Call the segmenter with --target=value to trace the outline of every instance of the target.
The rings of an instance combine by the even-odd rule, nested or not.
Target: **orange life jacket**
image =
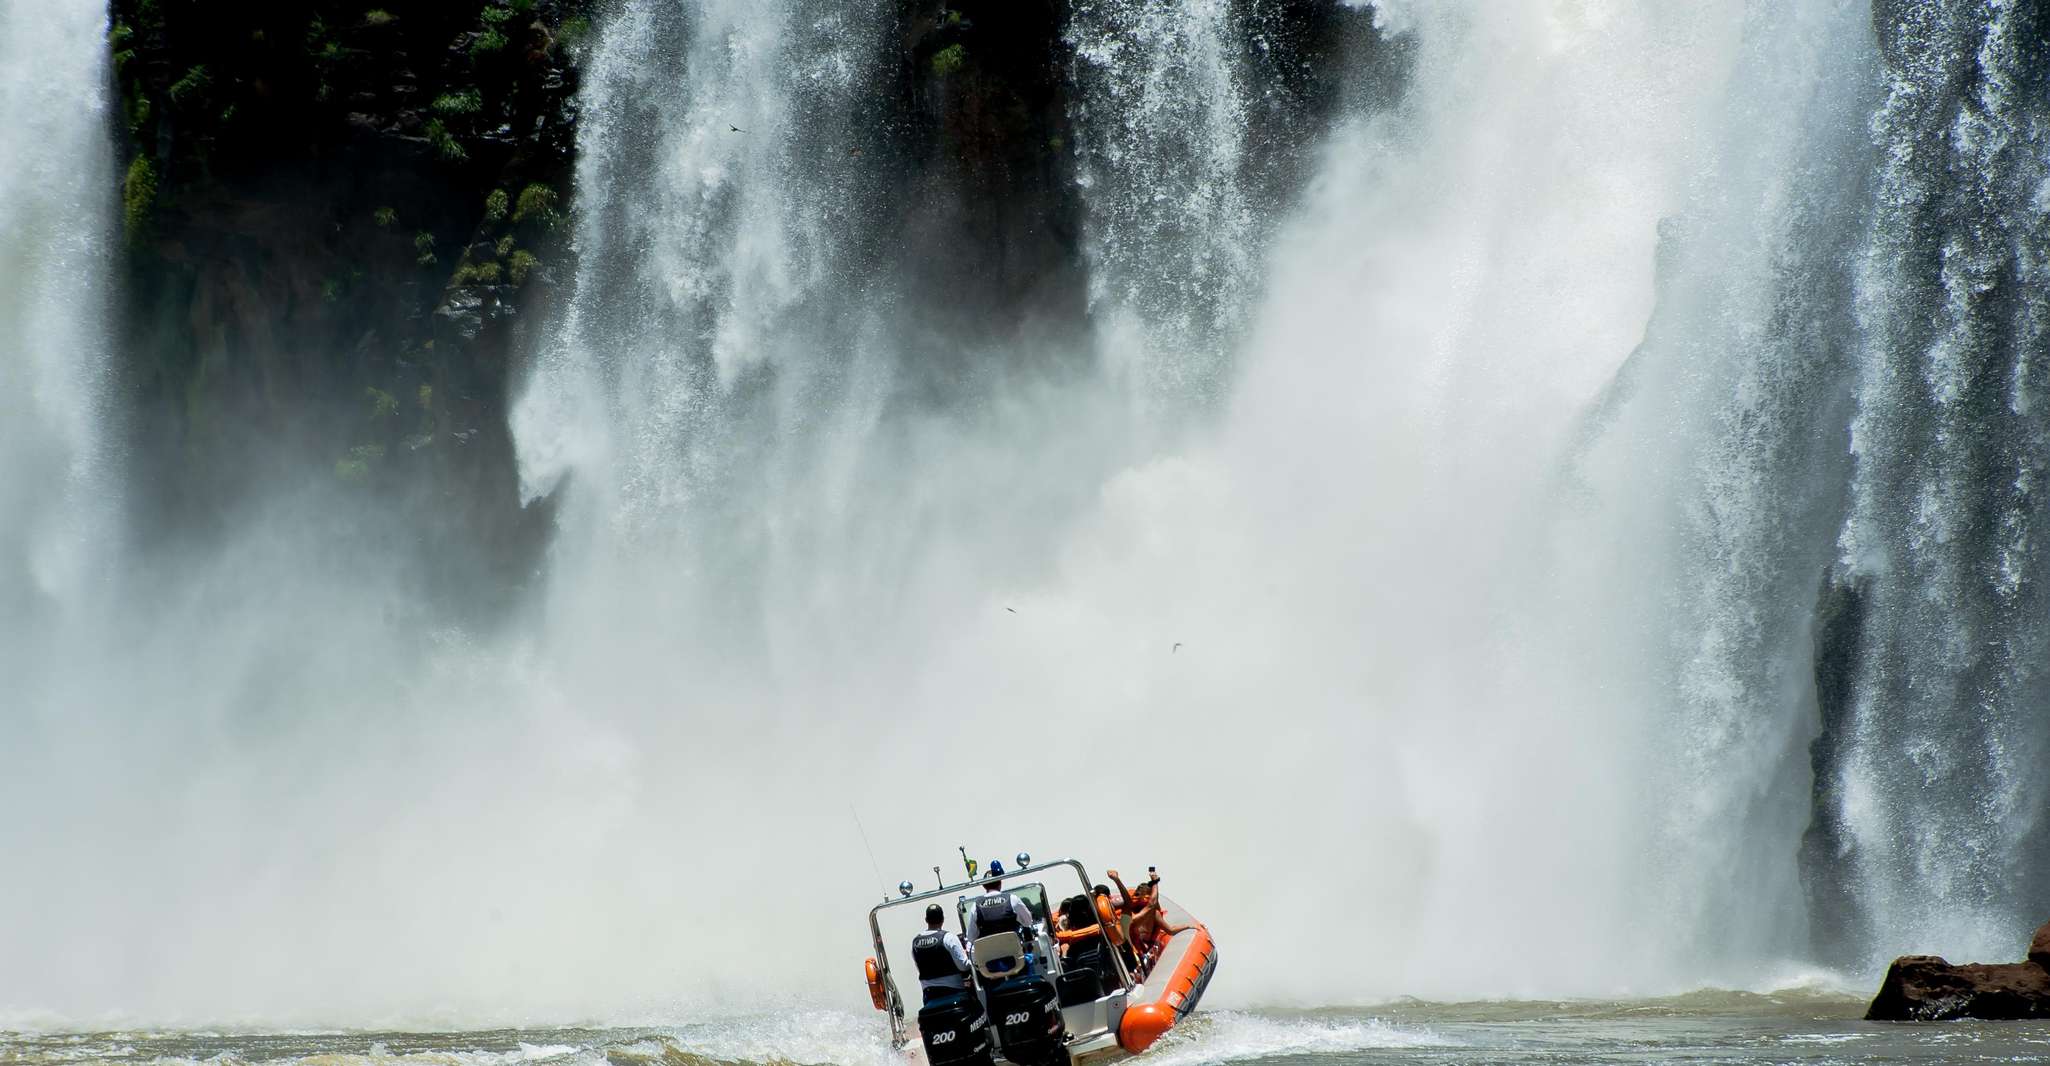
[[[1100,925],[1108,930],[1110,939],[1114,946],[1122,946],[1125,941],[1125,931],[1112,904],[1106,895],[1095,895],[1094,902]]]
[[[1058,929],[1055,934],[1056,941],[1065,944],[1096,938],[1102,927],[1096,924],[1091,925],[1077,929]]]

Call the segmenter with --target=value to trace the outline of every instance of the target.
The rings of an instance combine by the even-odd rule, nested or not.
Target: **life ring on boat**
[[[887,993],[877,964],[874,958],[870,958],[865,961],[865,974],[873,1005],[877,1010],[886,1010],[888,1005]]]

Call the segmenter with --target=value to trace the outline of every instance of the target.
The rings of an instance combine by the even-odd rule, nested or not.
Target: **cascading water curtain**
[[[1704,958],[1739,967],[1781,951],[1863,971],[1909,950],[2004,959],[2041,919],[2050,727],[2039,666],[2050,646],[2044,620],[2041,487],[2050,444],[2033,413],[2046,364],[2044,59],[2042,15],[2022,6],[1955,3],[1848,8],[1823,3],[1753,7],[1725,113],[1726,130],[1688,211],[1670,222],[1661,244],[1658,311],[1604,403],[1575,469],[1602,491],[1619,554],[1651,538],[1664,544],[1645,572],[1671,634],[1658,654],[1673,709],[1656,752],[1670,782],[1659,799],[1672,914],[1684,915]]]
[[[44,5],[28,0],[0,2],[0,228],[0,425],[0,629],[0,671],[19,684],[39,662],[41,643],[106,573],[115,481],[106,470],[108,443],[115,438],[104,403],[106,294],[114,233],[105,10],[90,4]],[[149,159],[129,173],[128,186],[137,224],[145,223],[155,182]]]
[[[2009,959],[2034,925],[2050,917],[2050,824],[2050,599],[2046,599],[2050,437],[2043,418],[2050,363],[2050,17],[2036,4],[1945,2],[1878,6],[1873,23],[1885,63],[1885,97],[1870,123],[1878,169],[1871,224],[1854,269],[1860,334],[1849,445],[1855,465],[1833,579],[1848,601],[1840,635],[1854,647],[1840,704],[1825,708],[1831,731],[1822,744],[1821,820],[1833,845],[1816,874],[1847,885],[1849,955],[1867,963],[1910,949],[1932,949],[1975,958]]]
[[[579,138],[577,272],[563,320],[539,355],[511,413],[524,490],[531,499],[572,478],[554,565],[557,608],[606,615],[628,587],[650,593],[626,597],[654,633],[682,641],[686,629],[701,640],[746,628],[724,611],[748,607],[774,544],[765,531],[776,485],[814,471],[825,427],[863,419],[866,396],[846,385],[857,361],[862,283],[847,263],[869,216],[885,201],[861,152],[864,108],[876,106],[884,20],[874,6],[708,0],[682,4],[630,3],[604,26],[587,70]],[[570,635],[594,632],[588,619],[561,623]],[[657,588],[638,575],[651,566],[665,575]]]
[[[1080,184],[1086,206],[1091,301],[1107,362],[1139,388],[1141,403],[1154,409],[1218,400],[1228,387],[1228,353],[1251,309],[1265,228],[1260,219],[1275,206],[1257,204],[1247,186],[1248,87],[1244,59],[1250,20],[1244,5],[1230,0],[1079,0],[1072,8],[1065,37],[1074,50],[1075,121]]]

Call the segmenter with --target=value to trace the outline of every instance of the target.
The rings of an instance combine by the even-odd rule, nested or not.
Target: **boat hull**
[[[1164,895],[1159,904],[1169,924],[1186,927],[1162,945],[1145,979],[1132,989],[1117,1027],[1119,1048],[1131,1055],[1144,1051],[1197,1007],[1217,966],[1218,952],[1206,927]]]

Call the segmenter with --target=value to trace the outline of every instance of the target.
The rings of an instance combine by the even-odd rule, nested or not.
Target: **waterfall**
[[[1137,527],[1192,531],[1156,554],[1096,549],[1099,565],[1071,587],[1136,586],[1124,608],[1141,618],[1163,601],[1197,631],[1202,679],[1159,699],[1239,749],[1266,753],[1257,776],[1289,787],[1202,808],[1218,825],[1292,827],[1249,857],[1260,868],[1288,867],[1291,853],[1314,851],[1320,876],[1344,887],[1380,971],[1335,976],[1305,946],[1248,962],[1258,982],[1300,996],[1450,995],[1556,987],[1605,992],[1682,985],[1708,973],[1700,952],[1640,953],[1645,937],[1689,941],[1696,918],[1662,891],[1693,874],[1637,860],[1664,847],[1669,765],[1655,757],[1674,701],[1656,638],[1673,619],[1640,595],[1667,561],[1650,548],[1667,515],[1589,515],[1607,491],[1564,480],[1586,415],[1646,335],[1662,221],[1689,212],[1747,42],[1738,5],[1551,7],[1481,4],[1381,5],[1382,24],[1415,37],[1414,69],[1404,97],[1391,111],[1357,110],[1326,147],[1306,202],[1277,242],[1224,429],[1206,449],[1135,475],[1113,498]],[[1778,897],[1721,934],[1747,943],[1745,981],[1773,963],[1770,928],[1790,901]],[[1283,920],[1232,910],[1261,943],[1289,943]]]
[[[1886,9],[1874,22],[1885,58],[1884,97],[1870,121],[1878,162],[1869,227],[1855,261],[1855,307],[1860,328],[1849,449],[1855,462],[1833,579],[1855,596],[1856,656],[1829,748],[1820,819],[1832,832],[1840,874],[1864,926],[1852,932],[1855,951],[1888,956],[1900,945],[1934,946],[1973,957],[2006,958],[2037,921],[2050,871],[2043,813],[2050,798],[2050,732],[2042,664],[2050,650],[2041,538],[2049,531],[2042,486],[2050,445],[2038,411],[2049,354],[2050,162],[2046,162],[2045,19],[2028,6],[1945,3]]]
[[[984,46],[964,19],[872,0],[632,0],[606,8],[582,62],[572,269],[535,324],[508,410],[523,505],[551,509],[554,539],[514,610],[474,629],[428,610],[382,541],[338,561],[315,526],[355,498],[319,490],[238,519],[222,543],[155,553],[116,535],[120,436],[103,313],[116,271],[104,13],[0,0],[0,668],[39,714],[1,713],[0,806],[52,813],[0,827],[0,851],[64,875],[0,884],[0,936],[26,963],[0,977],[0,1005],[218,1016],[222,1005],[353,1025],[447,1005],[461,1020],[675,1013],[679,1004],[858,1003],[859,909],[877,891],[857,817],[890,884],[966,847],[1159,867],[1233,960],[1215,1002],[1652,994],[1713,984],[1765,988],[1825,963],[1859,976],[1902,950],[2009,958],[2050,884],[2043,568],[2049,187],[2043,16],[1994,2],[1385,0],[1317,6],[1339,40],[1401,49],[1399,70],[1332,46],[1328,107],[1295,107],[1282,70],[1266,0],[1072,0],[1044,68],[1067,143],[933,162]],[[1050,173],[1079,227],[1017,253],[1018,218],[956,208]],[[1058,245],[1069,296],[986,295]],[[1288,894],[1322,891],[1347,921],[1308,937]],[[944,64],[904,61],[924,32],[972,43]],[[1003,261],[950,292],[948,271]],[[978,186],[971,162],[1016,171]]]
[[[845,351],[814,352],[798,320],[842,278],[850,237],[866,207],[850,155],[864,142],[853,112],[880,63],[875,15],[853,4],[836,14],[799,5],[711,2],[687,5],[634,4],[612,18],[590,63],[579,143],[578,187],[589,207],[579,215],[577,297],[512,417],[521,444],[523,492],[532,499],[576,468],[607,470],[624,507],[673,508],[714,467],[735,396],[822,371]]]
[[[1248,186],[1249,91],[1239,52],[1247,45],[1247,14],[1229,0],[1081,0],[1070,13],[1066,36],[1073,50],[1079,183],[1088,209],[1089,292],[1107,357],[1141,392],[1174,403],[1216,398],[1228,385],[1224,358],[1251,307],[1264,231]]]
[[[862,267],[889,212],[880,167],[889,150],[876,89],[889,67],[881,6],[738,2],[630,4],[606,25],[588,69],[580,137],[578,271],[569,308],[523,387],[512,416],[525,492],[537,496],[569,478],[550,592],[554,649],[624,663],[639,659],[607,634],[617,628],[652,657],[682,654],[712,672],[771,668],[759,658],[777,640],[803,643],[804,603],[820,608],[835,564],[859,550],[833,499],[845,497],[872,447],[870,428],[889,397],[893,352],[875,338],[893,300],[888,284]]]
[[[1649,639],[1635,649],[1655,670],[1645,700],[1662,709],[1644,756],[1663,786],[1650,796],[1657,832],[1652,861],[1670,871],[1662,908],[1701,964],[1730,973],[1772,958],[1788,959],[1808,937],[1808,918],[1794,862],[1810,806],[1805,747],[1816,734],[1812,615],[1841,505],[1848,400],[1842,383],[1856,343],[1843,264],[1861,232],[1868,152],[1862,130],[1874,65],[1863,12],[1830,4],[1794,4],[1748,10],[1726,101],[1687,210],[1661,225],[1657,306],[1641,343],[1597,404],[1572,464],[1575,490],[1588,494],[1563,527],[1577,540],[1566,548],[1603,555],[1628,566],[1585,573],[1583,581],[1621,580]]]
[[[2042,882],[2043,692],[2030,665],[2042,652],[2033,488],[2045,441],[2026,414],[2044,348],[2040,278],[2044,217],[2041,119],[2020,84],[2041,75],[2040,25],[2012,7],[1960,4],[1849,10],[1814,4],[1754,11],[1728,114],[1731,132],[1690,211],[1671,226],[1662,247],[1659,310],[1608,400],[1577,470],[1609,498],[1606,531],[1645,530],[1644,519],[1669,514],[1671,537],[1643,574],[1659,597],[1673,716],[1654,752],[1671,772],[1659,850],[1711,959],[1754,956],[1776,937],[1862,971],[1909,950],[2004,959],[2042,917],[2030,908]],[[1780,928],[1746,919],[1765,909],[1788,917]]]
[[[0,159],[0,258],[7,282],[0,289],[0,515],[0,618],[8,619],[0,659],[9,677],[23,678],[37,662],[37,639],[88,595],[107,561],[102,540],[109,532],[108,418],[104,408],[106,276],[110,268],[111,149],[107,133],[105,12],[84,4],[53,11],[23,0],[10,0],[0,12]]]

